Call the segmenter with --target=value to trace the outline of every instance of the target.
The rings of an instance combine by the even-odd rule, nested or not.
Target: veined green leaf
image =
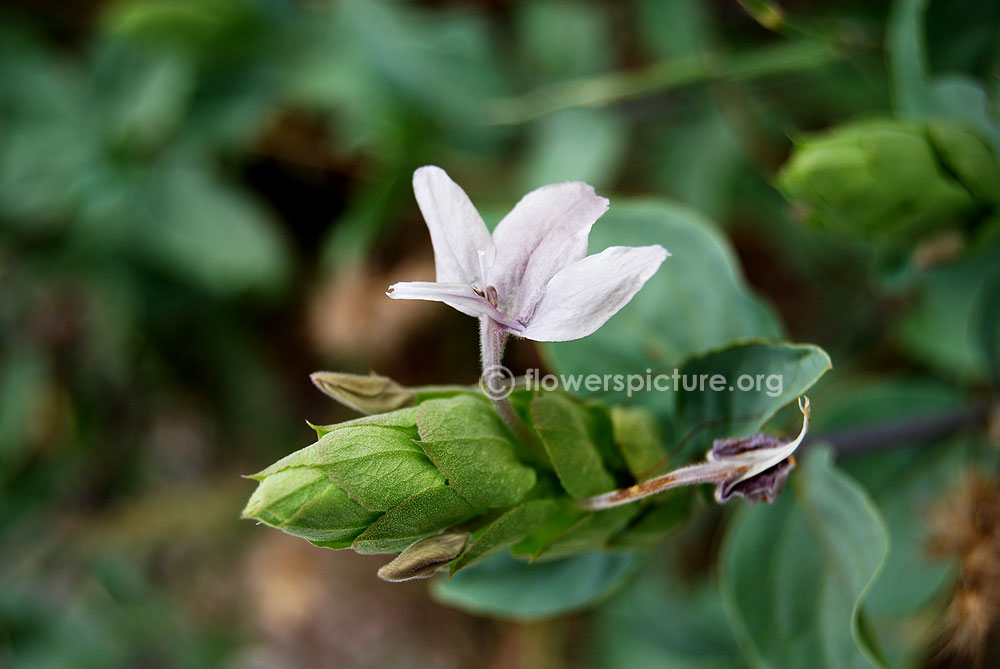
[[[647,547],[657,545],[681,526],[690,515],[694,490],[688,489],[676,489],[656,498],[656,502],[640,508],[639,512],[620,533],[610,538],[609,545],[616,548],[627,547]]]
[[[590,418],[585,407],[563,395],[555,393],[545,393],[537,396],[531,403],[531,411],[536,429],[564,489],[576,500],[612,490],[616,487],[616,482],[605,467],[600,453],[591,436],[589,428]]]
[[[589,646],[593,648],[594,666],[598,669],[665,669],[738,669],[747,666],[741,661],[739,648],[728,624],[715,581],[710,574],[693,576],[688,573],[688,560],[679,546],[668,545],[654,554],[634,580],[595,610],[590,617],[592,633]]]
[[[861,606],[884,562],[888,548],[886,529],[878,511],[862,488],[832,465],[829,451],[815,451],[806,456],[800,470],[791,475],[791,491],[781,495],[773,506],[761,504],[743,508],[734,519],[724,543],[721,559],[721,587],[728,615],[753,665],[763,667],[865,667],[883,664],[861,632]]]
[[[934,639],[915,639],[913,633],[944,600],[940,595],[954,583],[955,566],[947,561],[930,557],[926,549],[932,526],[927,511],[962,483],[963,476],[983,452],[973,438],[964,435],[939,444],[898,443],[895,448],[857,454],[844,460],[843,468],[869,492],[884,518],[888,529],[890,549],[883,570],[865,599],[866,620],[880,641],[889,665],[895,667],[917,666]],[[895,380],[845,378],[815,403],[823,409],[815,415],[815,434],[856,430],[874,425],[918,419],[944,412],[960,412],[968,406],[966,398],[951,385],[904,377]]]
[[[639,505],[632,504],[594,512],[586,512],[565,530],[549,538],[536,550],[531,555],[533,560],[550,560],[586,551],[606,548],[610,538],[624,527],[628,521],[640,511]]]
[[[677,396],[677,414],[686,431],[697,430],[685,448],[685,453],[693,454],[707,449],[714,438],[746,436],[756,433],[782,408],[807,391],[832,365],[825,351],[815,346],[774,342],[745,342],[734,344],[689,360],[681,366],[682,386]],[[725,382],[720,391],[712,388],[712,379],[717,376]],[[683,383],[691,383],[692,390],[687,390]]]
[[[655,473],[658,467],[663,464],[668,454],[662,443],[657,424],[653,415],[645,409],[615,406],[610,409],[614,441],[621,453],[631,473],[636,480],[641,480]]]
[[[534,564],[528,564],[505,554],[500,554],[484,562],[454,575],[450,580],[438,579],[433,583],[431,591],[435,598],[444,603],[473,613],[511,619],[526,620],[546,618],[583,608],[607,596],[624,582],[636,560],[635,553],[617,552],[586,553],[561,560]]]

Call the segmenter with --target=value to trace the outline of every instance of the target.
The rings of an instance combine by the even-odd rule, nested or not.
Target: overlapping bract
[[[397,553],[423,539],[460,525],[470,529],[472,537],[450,565],[453,572],[507,549],[524,558],[554,558],[619,542],[629,545],[660,538],[676,526],[677,513],[668,514],[669,524],[647,516],[656,506],[638,506],[595,513],[579,509],[575,501],[588,494],[608,490],[640,475],[637,466],[661,461],[666,455],[658,439],[637,433],[636,424],[649,422],[646,416],[631,412],[610,412],[600,405],[583,403],[556,392],[533,397],[524,392],[519,398],[537,429],[552,467],[531,460],[532,454],[514,440],[485,397],[463,391],[450,398],[431,399],[413,407],[317,429],[320,439],[253,476],[260,482],[243,514],[324,547],[353,549],[361,553]],[[687,503],[683,494],[657,501],[673,506]],[[629,527],[646,518],[640,535],[630,536]]]

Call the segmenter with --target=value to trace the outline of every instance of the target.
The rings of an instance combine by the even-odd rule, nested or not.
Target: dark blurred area
[[[27,667],[151,666],[524,667],[613,666],[613,651],[596,660],[587,647],[587,617],[528,624],[479,619],[431,602],[423,584],[388,585],[374,578],[381,558],[331,552],[238,519],[253,482],[240,479],[313,439],[304,419],[323,424],[354,417],[312,388],[307,374],[318,369],[385,374],[405,384],[474,383],[478,374],[476,323],[432,302],[391,302],[382,293],[394,281],[433,278],[431,245],[410,190],[410,174],[423,163],[445,166],[493,223],[529,188],[579,178],[612,197],[658,195],[679,199],[712,217],[733,240],[750,283],[776,307],[792,340],[812,341],[832,351],[866,351],[863,364],[890,369],[905,365],[880,342],[889,304],[855,299],[870,292],[857,250],[806,230],[771,183],[796,134],[890,107],[882,44],[887,3],[783,2],[790,23],[776,33],[757,2],[438,1],[128,0],[116,2],[6,3],[0,11],[0,665]],[[927,39],[933,67],[977,72],[997,83],[997,7],[971,2],[933,3]],[[506,357],[514,371],[543,364],[531,342],[516,342]],[[690,548],[696,555],[714,541],[708,531]]]

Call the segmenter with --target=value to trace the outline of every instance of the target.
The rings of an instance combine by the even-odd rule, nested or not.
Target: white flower
[[[579,181],[546,186],[526,194],[491,234],[464,191],[439,167],[427,166],[415,171],[413,181],[415,196],[430,232],[436,263],[436,282],[405,282],[392,285],[386,293],[392,298],[441,301],[468,315],[489,319],[498,332],[538,341],[563,341],[581,338],[594,332],[631,300],[669,254],[659,245],[640,247],[615,246],[588,257],[588,240],[591,226],[608,209],[608,200],[596,195],[592,187]]]

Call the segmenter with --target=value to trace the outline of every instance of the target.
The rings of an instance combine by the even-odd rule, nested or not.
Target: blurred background
[[[474,383],[478,375],[476,322],[439,304],[390,301],[382,295],[389,283],[433,277],[432,249],[409,186],[414,168],[440,164],[466,189],[487,220],[498,220],[527,190],[556,181],[583,179],[611,198],[665,197],[695,208],[713,221],[732,243],[749,285],[778,312],[789,340],[818,343],[834,358],[830,395],[855,391],[852,379],[889,375],[957,407],[989,397],[990,347],[972,351],[954,328],[953,276],[917,300],[910,268],[916,240],[888,246],[804,224],[809,213],[784,198],[775,181],[797,138],[855,120],[906,112],[897,95],[908,65],[960,77],[951,102],[993,141],[961,84],[992,100],[1000,89],[1000,2],[930,1],[923,22],[911,20],[920,2],[608,1],[158,0],[36,2],[12,0],[0,8],[0,665],[24,667],[193,666],[485,667],[734,666],[737,654],[718,602],[704,593],[704,558],[717,549],[716,515],[700,516],[641,582],[591,613],[534,623],[495,622],[434,604],[422,583],[389,586],[374,577],[384,559],[324,550],[238,518],[254,482],[241,479],[313,440],[305,419],[324,425],[353,416],[312,388],[307,374],[318,369],[386,374],[405,384]],[[546,363],[530,342],[518,342],[506,358],[516,371]],[[961,253],[953,235],[917,249],[935,261]],[[916,662],[946,663],[931,632]]]

